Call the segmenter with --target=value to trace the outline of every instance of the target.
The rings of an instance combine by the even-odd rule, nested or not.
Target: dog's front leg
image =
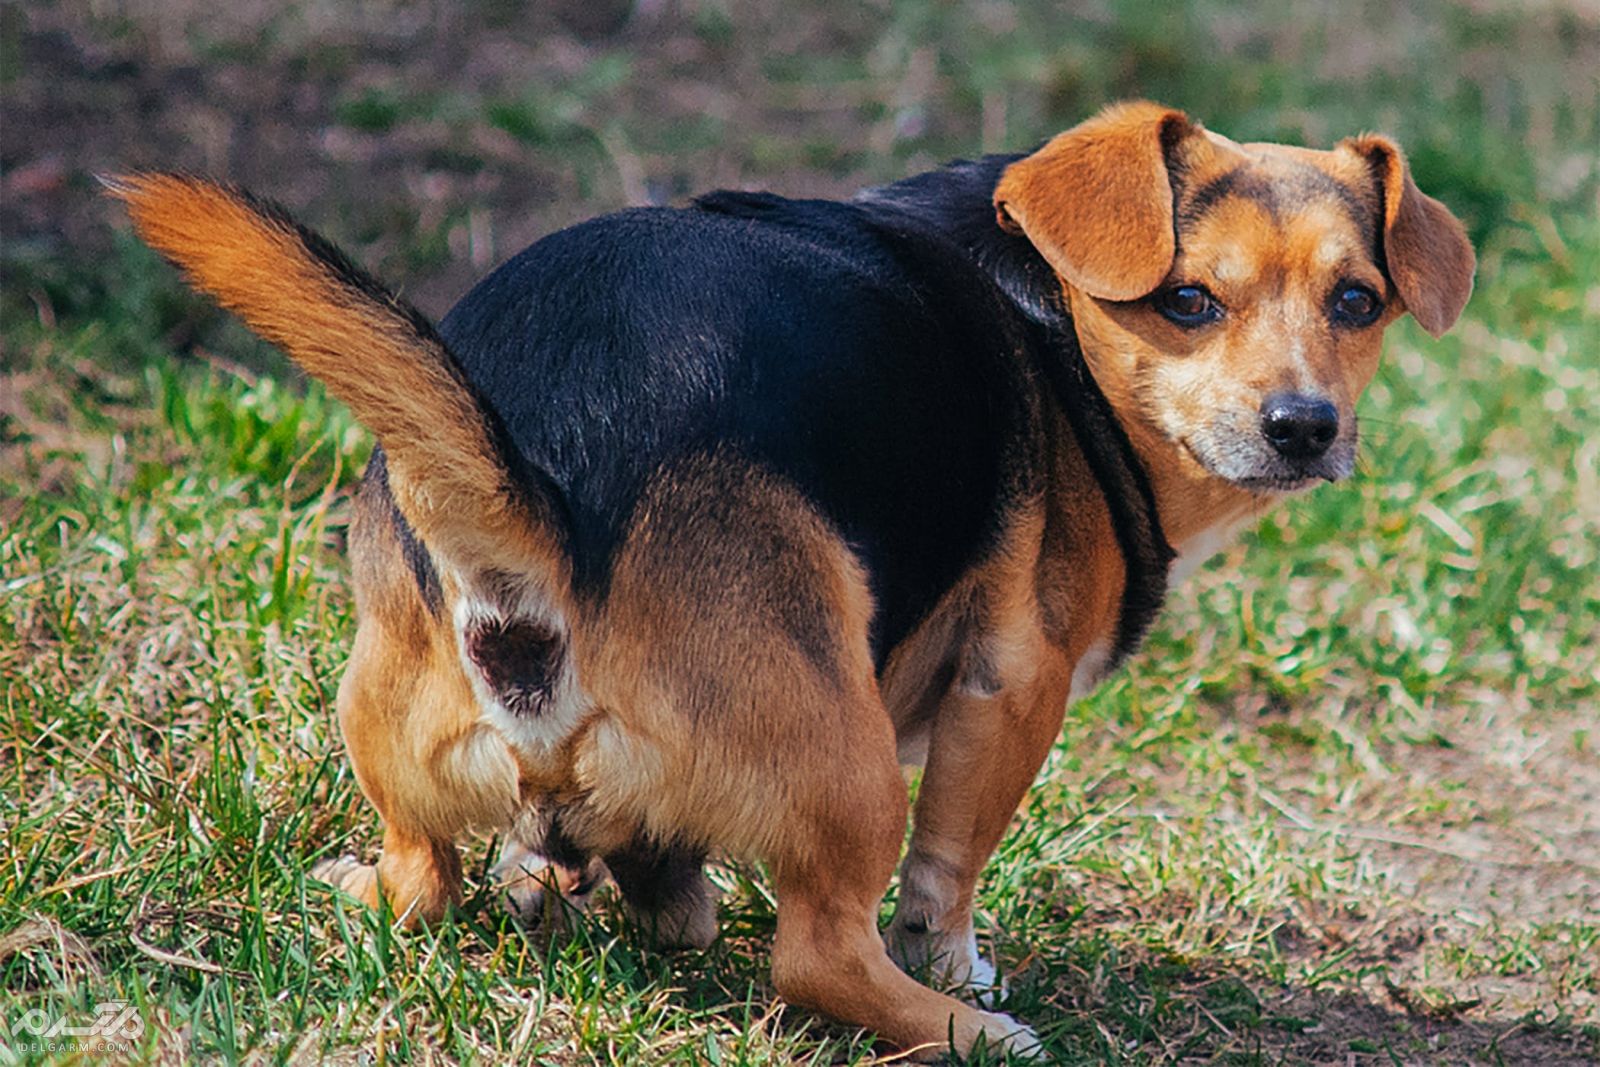
[[[384,898],[403,925],[436,921],[461,898],[462,874],[455,838],[471,826],[502,827],[511,824],[519,803],[519,768],[499,729],[479,721],[479,710],[456,657],[453,636],[406,599],[398,611],[389,603],[389,616],[373,610],[362,620],[338,696],[341,729],[360,786],[385,823],[383,853],[375,866],[348,857],[322,862],[310,873],[376,908]]]
[[[1071,673],[1065,657],[1049,648],[1028,678],[1008,685],[1003,680],[978,684],[959,678],[935,714],[920,793],[915,808],[911,845],[903,864],[897,908],[885,936],[892,958],[911,973],[928,972],[933,980],[981,988],[994,985],[994,966],[979,954],[971,917],[975,883],[1058,734],[1068,698]]]

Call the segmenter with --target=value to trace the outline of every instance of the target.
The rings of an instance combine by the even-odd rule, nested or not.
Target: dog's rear
[[[540,602],[543,629],[510,628],[511,637],[548,641],[569,600],[558,500],[533,477],[515,475],[516,459],[500,439],[493,413],[480,402],[428,321],[349,263],[336,249],[271,205],[224,186],[185,177],[152,174],[109,181],[112,194],[125,202],[142,236],[181,267],[194,286],[209,292],[326,385],[378,437],[380,447],[356,505],[350,540],[361,624],[340,693],[341,722],[361,784],[385,818],[387,847],[379,870],[345,861],[321,872],[370,904],[378,905],[379,881],[398,914],[434,918],[459,892],[460,873],[452,838],[464,825],[509,825],[520,803],[519,770],[501,735],[484,723],[470,681],[458,665],[458,637],[440,617],[445,599],[459,601],[463,583],[483,585],[483,575],[517,575],[519,600]],[[491,653],[507,636],[495,633],[481,643]]]
[[[502,442],[496,421],[429,324],[275,209],[221,186],[177,177],[134,177],[113,183],[144,238],[347,403],[383,449],[358,499],[351,537],[361,622],[340,694],[340,719],[362,787],[385,819],[384,849],[376,868],[345,861],[322,872],[354,895],[412,917],[436,918],[460,891],[456,835],[468,825],[519,826],[546,855],[603,856],[640,921],[670,941],[704,944],[715,934],[713,897],[699,865],[710,848],[757,855],[769,862],[780,904],[772,974],[785,998],[870,1027],[903,1046],[1031,1043],[1027,1031],[1005,1016],[980,1011],[917,983],[891,963],[876,927],[876,908],[897,857],[908,811],[892,725],[878,697],[868,639],[873,600],[851,550],[796,490],[744,464],[709,454],[678,464],[647,488],[602,598],[573,596],[559,497]],[[805,763],[782,771],[773,762],[788,757]]]

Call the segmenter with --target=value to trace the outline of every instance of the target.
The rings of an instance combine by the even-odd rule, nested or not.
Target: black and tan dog
[[[509,865],[555,863],[569,885],[607,869],[636,913],[669,940],[702,945],[715,935],[715,902],[701,864],[714,851],[764,859],[778,894],[773,980],[784,997],[924,1051],[988,1042],[1031,1049],[1027,1028],[917,984],[896,965],[930,965],[953,982],[990,983],[970,919],[975,881],[1056,736],[1065,708],[1136,648],[1179,564],[1198,562],[1283,494],[1350,474],[1357,448],[1355,402],[1376,369],[1383,328],[1407,310],[1434,335],[1451,326],[1469,296],[1475,259],[1459,223],[1413,184],[1399,148],[1381,136],[1354,137],[1327,151],[1228,141],[1175,111],[1142,102],[1110,108],[1030,154],[961,163],[834,203],[724,191],[681,209],[626,210],[549,236],[492,273],[435,328],[278,210],[231,189],[189,178],[142,175],[112,183],[144,237],[345,401],[379,440],[350,531],[361,623],[338,703],[354,769],[386,826],[377,867],[338,863],[326,875],[363,900],[431,920],[457,898],[462,877],[454,839],[469,825],[509,830]],[[895,915],[885,936],[875,922],[906,828],[905,763],[926,767]]]

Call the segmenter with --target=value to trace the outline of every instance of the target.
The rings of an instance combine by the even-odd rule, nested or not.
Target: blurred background
[[[1463,216],[1480,242],[1532,211],[1595,210],[1600,118],[1600,6],[1592,0],[1424,0],[1314,4],[1279,2],[799,2],[795,0],[636,0],[272,2],[261,0],[9,0],[0,6],[0,155],[5,314],[72,313],[117,269],[114,211],[95,197],[91,174],[141,168],[180,169],[228,178],[285,203],[436,316],[490,267],[552,228],[631,203],[674,203],[715,187],[760,187],[792,194],[837,195],[976,153],[1025,149],[1115,99],[1140,95],[1180,107],[1235,139],[1277,139],[1319,147],[1372,128],[1401,138],[1421,185]]]

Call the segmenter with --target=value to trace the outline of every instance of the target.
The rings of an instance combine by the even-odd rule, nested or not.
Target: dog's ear
[[[1472,291],[1476,257],[1462,225],[1443,204],[1421,192],[1415,184],[1399,145],[1381,135],[1365,135],[1340,141],[1339,147],[1365,158],[1382,197],[1384,223],[1382,245],[1386,269],[1407,310],[1434,337],[1442,335],[1458,318]]]
[[[1173,193],[1167,159],[1179,142],[1200,132],[1200,127],[1179,111],[1142,101],[1113,106],[1051,140],[1038,151],[1006,168],[993,197],[1000,226],[1012,232],[1022,232],[1065,281],[1097,298],[1128,301],[1149,294],[1167,275],[1175,254]]]

